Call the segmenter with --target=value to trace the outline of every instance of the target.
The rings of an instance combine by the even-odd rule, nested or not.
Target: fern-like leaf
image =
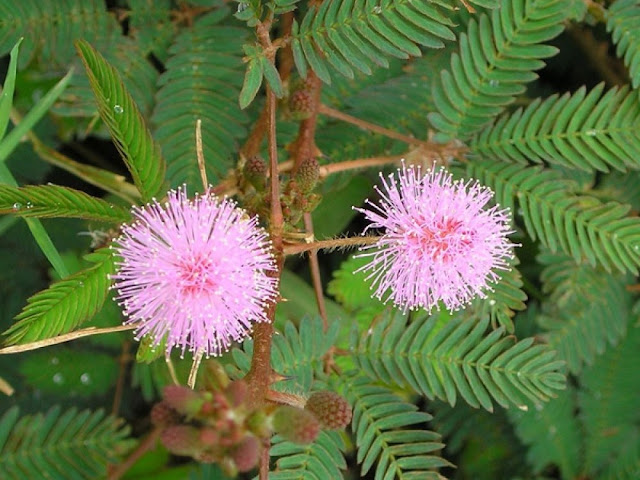
[[[463,478],[514,479],[528,472],[524,459],[526,450],[516,436],[507,416],[507,411],[500,409],[494,412],[473,408],[462,402],[453,407],[441,402],[429,402],[428,407],[434,418],[430,423],[443,438],[446,445],[446,454],[465,459],[458,466],[456,474]],[[495,447],[488,451],[487,444]]]
[[[501,4],[501,8],[492,12],[491,18],[482,14],[478,21],[471,19],[466,32],[459,37],[460,51],[452,55],[450,69],[442,71],[433,88],[433,98],[438,111],[428,115],[433,126],[449,137],[466,138],[493,121],[496,116],[519,95],[525,91],[525,84],[537,78],[535,71],[545,66],[542,60],[557,53],[557,48],[543,44],[561,33],[571,5],[571,0],[512,0]]]
[[[114,16],[106,10],[104,2],[97,0],[67,0],[63,2],[45,2],[38,0],[0,0],[0,56],[8,53],[19,38],[24,37],[21,49],[20,65],[22,69],[36,58],[50,71],[52,67],[65,68],[72,62],[74,55],[73,42],[78,39],[85,39],[100,48],[107,47],[115,36],[120,34],[121,28]]]
[[[175,187],[185,183],[194,187],[201,183],[196,159],[195,127],[197,118],[202,120],[203,151],[206,162],[208,178],[212,182],[223,177],[238,149],[237,139],[245,137],[248,117],[238,106],[238,99],[242,78],[242,45],[246,37],[246,31],[236,27],[219,25],[228,14],[223,8],[199,19],[194,26],[178,36],[169,51],[170,57],[165,66],[166,70],[160,77],[159,83],[161,87],[156,96],[156,105],[152,118],[155,136],[160,143],[168,165],[167,175],[170,184]]]
[[[86,410],[79,412],[73,408],[62,413],[59,407],[54,407],[45,414],[28,415],[20,418],[18,407],[12,407],[0,419],[0,470],[3,480],[16,480],[46,478],[53,480],[106,478],[108,464],[116,462],[132,445],[132,441],[128,440],[129,430],[122,420],[106,415],[100,410],[93,412]]]
[[[565,360],[570,371],[574,373],[579,373],[584,363],[591,365],[598,355],[602,354],[608,345],[615,346],[626,333],[628,319],[631,315],[631,295],[626,288],[626,283],[623,278],[601,272],[585,265],[577,265],[569,256],[545,254],[537,258],[545,267],[541,275],[545,297],[542,314],[537,317],[537,322],[545,332],[541,335],[553,349],[558,351],[559,358]]]
[[[523,311],[526,307],[525,302],[527,299],[527,295],[522,289],[523,284],[520,272],[515,267],[508,270],[502,270],[496,272],[499,277],[497,281],[493,282],[489,285],[490,289],[486,294],[486,298],[478,298],[474,303],[474,307],[478,317],[483,318],[488,315],[491,320],[492,327],[502,326],[510,334],[514,333],[515,328],[512,320],[516,311]],[[518,265],[517,258],[513,265]]]
[[[340,268],[333,273],[334,278],[328,283],[327,292],[332,295],[349,311],[354,311],[369,306],[376,301],[372,299],[371,283],[366,281],[367,274],[363,272],[353,273],[371,260],[366,258],[352,256],[340,265]],[[385,307],[380,302],[381,308]]]
[[[625,65],[628,67],[633,89],[640,87],[640,16],[637,11],[640,7],[640,1],[636,0],[618,0],[611,5],[607,11],[607,31],[612,32],[612,38],[617,47],[617,55],[624,60]]]
[[[154,95],[157,89],[156,85],[159,74],[147,57],[145,53],[132,39],[125,37],[116,37],[113,42],[103,48],[105,58],[111,65],[117,65],[118,73],[140,112],[145,119],[150,115],[154,102]],[[87,126],[83,128],[78,126],[76,131],[85,136],[87,129],[93,129],[90,122],[97,115],[95,96],[88,77],[82,70],[82,62],[78,58],[78,65],[80,72],[73,77],[68,88],[56,103],[52,111],[58,115],[76,117],[88,117]]]
[[[25,217],[64,217],[81,218],[90,220],[121,223],[130,220],[130,214],[126,209],[109,203],[101,199],[93,197],[81,191],[53,185],[39,186],[12,187],[7,185],[0,185],[0,215],[9,213]]]
[[[602,95],[605,84],[601,83],[587,94],[584,86],[572,95],[566,94],[560,97],[554,95],[543,101],[537,99],[526,108],[502,117],[492,126],[486,129],[473,139],[470,146],[472,151],[486,157],[517,162],[523,164],[548,162],[589,171],[595,170],[608,171],[610,166],[624,172],[628,167],[640,169],[640,103],[636,92],[629,93],[628,88],[612,89]]]
[[[536,167],[527,167],[488,160],[469,163],[469,174],[494,190],[498,202],[513,209],[516,196],[527,231],[533,239],[537,238],[554,253],[559,249],[579,262],[586,260],[592,265],[600,264],[608,271],[615,268],[622,272],[628,271],[637,274],[640,263],[640,218],[627,215],[631,207],[615,202],[603,203],[595,197],[575,194],[578,189],[576,182],[563,179],[557,172]]]
[[[610,462],[610,458],[616,454],[628,436],[638,429],[637,425],[640,420],[640,413],[637,407],[640,389],[640,383],[638,373],[640,369],[640,328],[630,325],[627,337],[615,349],[611,349],[597,359],[594,365],[585,369],[580,377],[581,390],[578,395],[578,402],[585,431],[585,454],[584,473],[591,478],[600,478],[600,470]]]
[[[443,40],[454,40],[455,36],[450,28],[453,24],[437,5],[454,7],[427,0],[325,0],[319,7],[310,9],[299,26],[295,21],[292,32],[292,49],[296,65],[302,77],[306,77],[307,63],[325,83],[331,83],[330,68],[349,78],[354,78],[354,69],[366,74],[372,74],[372,65],[388,67],[387,57],[409,58],[422,56],[419,45],[431,48],[440,48],[444,46]]]
[[[171,0],[128,0],[129,10],[130,31],[132,36],[141,50],[146,54],[151,53],[162,62],[165,62],[168,56],[168,49],[172,39],[177,30],[177,25],[171,21]]]
[[[108,295],[108,290],[110,283],[109,275],[113,273],[114,267],[113,255],[109,249],[102,249],[85,257],[95,265],[54,283],[47,289],[40,292],[29,298],[28,304],[16,318],[17,322],[5,332],[7,344],[27,343],[48,338],[71,331],[89,319],[99,311]]]
[[[550,464],[558,465],[562,474],[562,479],[577,479],[581,462],[581,430],[574,414],[576,407],[576,397],[574,389],[569,389],[557,398],[538,409],[526,412],[518,411],[509,411],[510,416],[514,424],[517,435],[528,446],[527,459],[536,472],[540,472]]]
[[[388,388],[377,385],[366,377],[353,374],[340,379],[342,390],[353,410],[352,430],[356,436],[357,460],[361,467],[362,476],[370,471],[375,463],[375,479],[395,478],[410,479],[439,480],[443,478],[435,470],[441,467],[452,465],[437,454],[444,446],[440,441],[440,435],[425,429],[421,426],[432,417],[427,413],[418,411],[417,407],[403,399]]]
[[[275,468],[269,475],[269,480],[289,480],[298,479],[313,480],[336,479],[343,478],[342,472],[347,466],[344,457],[345,444],[338,432],[322,431],[314,442],[308,445],[299,445],[285,440],[279,436],[273,437],[270,452],[271,457],[276,457]]]
[[[504,328],[495,329],[485,336],[489,322],[488,318],[475,322],[456,317],[439,321],[437,316],[422,318],[409,322],[405,314],[389,315],[362,336],[354,350],[357,363],[367,375],[387,383],[405,386],[432,399],[439,398],[454,405],[459,394],[470,405],[493,411],[492,398],[505,408],[513,404],[525,409],[529,403],[539,404],[555,396],[557,390],[564,388],[565,376],[558,372],[563,362],[555,360],[555,353],[545,345],[535,344],[533,337],[516,342],[512,336],[504,337]]]
[[[159,146],[153,139],[137,106],[129,93],[126,89],[118,73],[98,52],[85,41],[77,41],[76,46],[83,62],[97,101],[98,107],[101,117],[109,129],[115,144],[121,154],[144,201],[148,201],[160,192],[164,183],[165,165]]]
[[[285,324],[282,335],[273,336],[272,355],[272,366],[278,373],[294,377],[295,384],[304,392],[308,392],[313,384],[314,374],[321,373],[324,365],[324,356],[334,343],[340,327],[339,322],[333,322],[327,332],[324,332],[321,319],[305,317],[301,321],[298,329],[291,321]],[[238,371],[234,373],[234,377],[239,378],[249,370],[253,349],[253,340],[246,340],[243,345],[243,349],[233,349],[232,354]],[[288,388],[285,384],[283,388]]]

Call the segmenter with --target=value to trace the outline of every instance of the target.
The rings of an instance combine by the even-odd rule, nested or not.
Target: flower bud
[[[257,466],[260,452],[260,442],[255,436],[246,436],[233,453],[232,457],[237,467],[239,472],[245,472],[250,470]]]
[[[273,419],[274,430],[288,440],[298,444],[307,444],[313,442],[318,436],[320,429],[320,425],[319,421],[311,412],[291,406],[286,405],[280,407],[275,411]]]
[[[255,188],[259,192],[264,191],[266,187],[267,173],[267,166],[263,158],[259,155],[253,155],[247,159],[243,169],[243,173],[245,180]]]
[[[198,454],[202,448],[199,437],[199,431],[195,427],[184,425],[175,425],[166,428],[161,435],[161,442],[170,452],[177,455],[194,456]]]
[[[301,88],[301,89],[294,91],[289,98],[289,111],[293,120],[303,120],[310,117],[313,112],[313,100],[311,91],[305,88]]]
[[[303,159],[298,168],[295,175],[295,179],[299,189],[303,193],[310,193],[316,186],[319,179],[319,164],[315,156],[310,156]]]
[[[189,388],[177,385],[169,385],[165,387],[163,394],[164,400],[167,404],[178,412],[189,417],[192,417],[199,413],[204,403],[204,399],[202,395],[194,391]]]
[[[236,407],[244,404],[247,399],[248,389],[247,383],[243,380],[237,380],[230,383],[228,387],[225,390],[225,394],[229,402],[232,407]]]
[[[152,408],[150,416],[151,422],[155,427],[165,427],[177,424],[180,418],[178,412],[173,409],[168,403],[164,402],[156,403]]]
[[[312,394],[305,405],[305,410],[311,412],[320,422],[325,429],[340,429],[345,427],[350,423],[352,416],[352,412],[351,408],[345,399],[337,393],[329,391],[320,391]]]
[[[272,433],[270,424],[269,419],[263,410],[256,410],[250,414],[246,421],[246,426],[248,430],[258,437],[264,438],[270,437]]]

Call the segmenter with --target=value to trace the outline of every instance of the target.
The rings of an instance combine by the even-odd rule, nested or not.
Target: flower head
[[[150,334],[155,346],[166,340],[167,353],[174,347],[210,355],[218,355],[227,350],[232,340],[240,340],[248,334],[253,322],[267,321],[264,306],[277,297],[277,279],[269,275],[276,267],[266,232],[257,225],[257,217],[250,218],[229,199],[219,199],[209,193],[189,200],[184,189],[170,192],[164,205],[154,201],[146,206],[133,208],[134,222],[123,227],[122,234],[115,242],[113,247],[122,260],[117,266],[113,287],[128,319],[126,323],[137,323],[136,339]]]
[[[423,175],[421,169],[403,165],[402,169],[386,178],[381,175],[382,189],[375,188],[381,198],[378,205],[366,200],[367,208],[356,208],[372,222],[366,229],[385,229],[385,233],[376,244],[360,249],[367,252],[359,255],[372,257],[371,261],[359,270],[370,272],[368,279],[373,281],[374,296],[386,302],[390,300],[404,310],[422,308],[429,310],[437,307],[440,300],[450,310],[456,310],[467,304],[476,296],[485,297],[490,283],[498,279],[495,269],[508,269],[508,261],[513,257],[511,244],[506,237],[512,232],[509,226],[509,211],[498,206],[483,209],[493,195],[491,190],[474,182],[452,181],[452,175],[443,169],[429,170]]]

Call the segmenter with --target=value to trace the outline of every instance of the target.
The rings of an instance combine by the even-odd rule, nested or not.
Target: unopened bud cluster
[[[249,427],[251,423],[247,409],[243,407],[247,394],[247,385],[243,380],[230,382],[224,389],[218,390],[195,391],[183,386],[173,385],[165,387],[163,394],[163,401],[153,407],[151,414],[151,420],[156,427],[162,428],[161,441],[168,450],[177,455],[189,456],[201,462],[210,463],[218,463],[228,475],[233,476],[240,472],[249,471],[257,465],[261,447],[261,442],[257,435]]]
[[[281,196],[281,203],[284,216],[288,225],[295,225],[299,223],[304,213],[310,213],[316,208],[320,200],[320,196],[314,192],[320,178],[320,169],[316,156],[310,155],[302,160],[295,171],[286,183]],[[254,155],[244,160],[243,165],[239,173],[240,177],[239,183],[244,206],[250,213],[255,214],[263,218],[268,218],[270,214],[270,189],[268,183],[268,168],[264,158],[259,155]]]
[[[351,410],[345,399],[336,393],[325,391],[315,392],[305,401],[297,396],[295,402],[305,408],[269,403],[258,406],[248,398],[248,386],[244,380],[230,381],[221,366],[216,362],[210,362],[205,380],[206,390],[198,391],[180,385],[172,385],[165,387],[162,401],[154,406],[151,412],[151,420],[154,426],[161,429],[161,442],[172,454],[188,456],[205,463],[217,463],[227,475],[234,476],[240,472],[247,472],[256,467],[264,444],[268,443],[271,436],[276,432],[294,443],[305,444],[312,443],[323,429],[329,430],[345,428],[351,420]]]
[[[317,206],[320,200],[320,196],[314,192],[320,177],[319,165],[315,156],[308,156],[303,159],[285,187],[282,197],[282,205],[285,218],[291,225],[297,224],[301,219],[303,214],[312,212]]]

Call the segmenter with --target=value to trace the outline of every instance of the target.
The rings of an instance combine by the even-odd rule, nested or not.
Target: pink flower
[[[240,340],[248,334],[253,322],[267,321],[265,306],[277,297],[277,280],[268,274],[277,270],[266,232],[260,228],[256,217],[250,219],[232,200],[221,200],[210,194],[197,196],[192,201],[187,198],[186,190],[170,191],[164,204],[154,201],[146,206],[133,208],[134,223],[123,227],[122,234],[115,242],[113,248],[122,259],[113,278],[118,300],[128,318],[125,323],[137,324],[136,339],[150,334],[154,346],[166,339],[167,352],[176,347],[194,352],[202,351],[207,355],[219,355],[228,349],[232,340]]]
[[[385,229],[385,233],[375,244],[361,249],[360,257],[371,257],[371,262],[357,271],[370,272],[367,279],[372,280],[373,296],[386,302],[390,300],[404,310],[424,308],[430,312],[441,300],[450,311],[456,310],[469,303],[475,296],[486,297],[485,291],[490,289],[489,284],[499,278],[495,270],[508,269],[508,261],[513,258],[512,245],[506,237],[511,233],[508,209],[500,209],[498,205],[488,209],[483,209],[493,195],[491,190],[474,182],[453,182],[451,174],[442,169],[427,171],[423,176],[420,169],[403,165],[401,170],[385,179],[381,174],[383,189],[375,188],[381,198],[378,206],[366,199],[367,208],[356,208],[372,222],[366,229]]]

